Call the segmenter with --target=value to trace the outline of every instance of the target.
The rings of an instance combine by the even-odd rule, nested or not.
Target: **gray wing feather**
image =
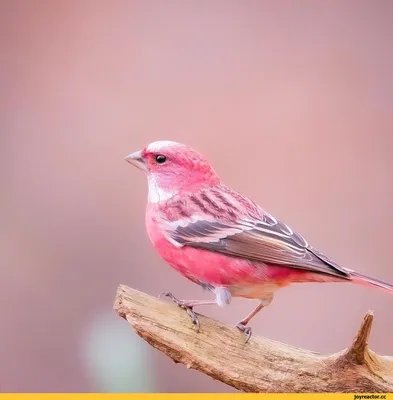
[[[264,214],[263,219],[256,221],[249,219],[245,219],[235,222],[221,222],[214,220],[204,220],[192,222],[185,226],[179,226],[168,234],[172,240],[180,245],[212,251],[257,262],[286,266],[345,278],[349,278],[349,273],[337,264],[309,245],[303,237],[278,220],[268,214]]]

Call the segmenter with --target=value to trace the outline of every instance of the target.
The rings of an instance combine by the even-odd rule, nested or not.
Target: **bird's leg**
[[[193,309],[194,306],[216,304],[216,300],[180,300],[176,298],[173,294],[169,292],[164,292],[166,293],[162,293],[159,297],[164,296],[169,298],[180,307],[186,310],[187,314],[191,317],[192,323],[196,325],[197,329],[197,331],[199,331],[200,325],[199,320]]]
[[[246,342],[247,343],[251,337],[252,333],[252,331],[251,327],[247,326],[247,325],[251,319],[265,307],[269,305],[272,301],[273,300],[273,296],[261,300],[260,304],[248,315],[237,324],[236,327],[247,335]]]
[[[251,313],[237,324],[236,327],[247,335],[246,343],[248,342],[252,334],[252,330],[251,327],[247,326],[248,322],[261,310],[265,307],[264,304],[260,303]]]

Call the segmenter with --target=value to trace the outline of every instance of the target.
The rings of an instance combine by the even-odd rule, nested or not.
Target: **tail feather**
[[[350,271],[350,274],[353,279],[354,282],[363,285],[375,287],[386,291],[392,294],[393,294],[393,285],[374,278],[364,275],[354,271]]]

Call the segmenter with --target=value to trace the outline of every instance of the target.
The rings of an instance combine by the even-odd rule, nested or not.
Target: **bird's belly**
[[[340,279],[326,274],[317,273],[295,267],[251,261],[245,258],[238,258],[216,252],[185,246],[179,247],[167,239],[160,227],[162,222],[155,212],[155,205],[149,205],[146,214],[146,226],[149,237],[153,245],[163,259],[177,271],[190,280],[208,288],[226,287],[234,297],[265,298],[267,294],[272,294],[279,288],[295,283],[306,282],[327,282],[340,281]]]
[[[244,297],[257,298],[260,291],[270,291],[274,288],[281,286],[280,282],[275,282],[272,275],[272,267],[266,265],[262,263],[257,264],[244,259],[232,257],[217,253],[185,246],[181,247],[177,247],[167,240],[160,230],[152,228],[148,231],[151,242],[162,258],[176,270],[187,278],[197,283],[210,285],[214,287],[220,286],[233,287],[233,296],[238,295]]]
[[[246,284],[240,285],[238,284],[229,288],[232,296],[235,297],[241,297],[251,299],[263,299],[268,295],[272,294],[283,286],[276,283],[270,282],[263,282],[261,283]]]
[[[177,247],[166,238],[153,219],[148,217],[146,221],[148,235],[153,245],[163,259],[177,271],[190,280],[198,284],[215,287],[223,286],[228,288],[233,296],[251,298],[261,298],[266,293],[272,293],[278,289],[295,282],[316,282],[327,281],[326,277],[288,266],[269,265],[250,261],[246,259],[232,257],[215,252],[185,246]]]

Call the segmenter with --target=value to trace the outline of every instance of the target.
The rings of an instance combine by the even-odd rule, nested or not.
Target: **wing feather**
[[[246,218],[236,221],[199,220],[184,226],[179,226],[168,231],[169,238],[180,245],[212,251],[227,255],[246,259],[251,261],[286,266],[345,278],[349,278],[349,273],[337,264],[309,245],[305,239],[286,225],[265,212],[260,220]]]

